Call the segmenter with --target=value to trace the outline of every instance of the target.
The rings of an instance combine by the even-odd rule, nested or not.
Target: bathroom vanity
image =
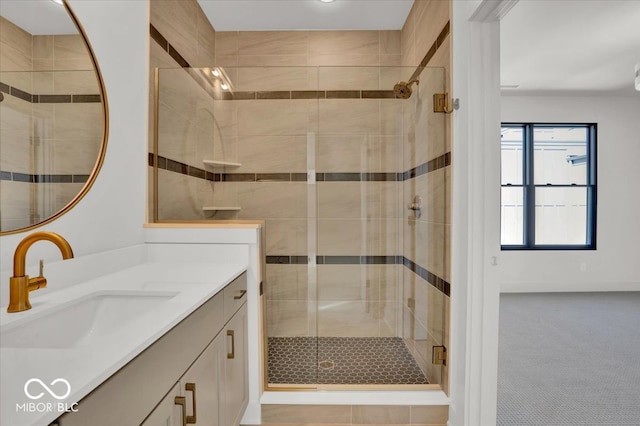
[[[248,403],[247,336],[247,263],[172,262],[145,253],[151,260],[51,292],[33,295],[31,310],[10,314],[2,312],[1,354],[2,374],[2,424],[39,425],[57,424],[61,426],[82,425],[163,425],[203,424],[238,425]],[[62,279],[53,277],[51,288]]]
[[[243,273],[106,381],[78,403],[77,411],[64,414],[59,420],[59,426],[86,425],[133,425],[158,426],[196,424],[211,425],[238,425],[248,401],[247,364],[247,344],[246,273]]]

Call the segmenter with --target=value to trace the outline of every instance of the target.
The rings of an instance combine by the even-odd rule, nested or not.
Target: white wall
[[[499,21],[518,0],[484,0],[480,2],[453,1],[453,65],[452,70],[453,96],[460,98],[461,109],[453,113],[453,196],[451,334],[451,387],[450,426],[495,425],[497,396],[498,316],[500,291],[577,291],[640,288],[640,256],[639,227],[640,207],[637,195],[640,176],[636,163],[640,158],[639,123],[640,109],[638,96],[628,98],[550,97],[503,98],[502,111],[500,106],[500,52]],[[598,250],[590,252],[501,252],[499,236],[500,224],[500,158],[499,125],[500,121],[593,121],[599,124],[599,155]],[[579,272],[582,261],[586,263],[587,272]]]
[[[89,193],[70,211],[57,220],[38,229],[60,233],[70,242],[76,256],[111,249],[123,247],[143,242],[142,226],[145,221],[146,191],[146,158],[148,46],[148,3],[143,1],[69,0],[70,4],[86,32],[95,53],[104,78],[109,106],[109,137],[105,161],[98,177]],[[25,233],[0,237],[0,269],[3,273],[0,278],[3,284],[11,271],[13,252]],[[53,260],[60,259],[60,255],[54,245],[44,242],[33,246],[29,253],[28,264],[33,265],[41,258]]]
[[[640,93],[630,97],[582,96],[502,96],[501,119],[506,122],[569,122],[598,123],[597,156],[598,166],[597,185],[597,251],[505,251],[500,254],[494,276],[501,284],[501,291],[567,291],[640,289],[640,183]],[[499,214],[499,200],[495,200],[496,214]]]

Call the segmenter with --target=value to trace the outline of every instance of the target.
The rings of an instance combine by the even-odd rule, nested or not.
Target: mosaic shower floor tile
[[[270,384],[429,384],[401,337],[396,337],[268,337],[268,378]]]

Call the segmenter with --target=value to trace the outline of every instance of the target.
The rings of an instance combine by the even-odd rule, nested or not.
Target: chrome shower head
[[[411,96],[412,92],[411,85],[415,84],[419,84],[419,80],[415,79],[408,82],[399,81],[394,87],[394,94],[396,98],[407,99]]]

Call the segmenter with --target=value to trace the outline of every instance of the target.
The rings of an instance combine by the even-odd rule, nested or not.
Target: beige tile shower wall
[[[187,72],[183,71],[175,60],[152,39],[150,43],[149,152],[153,152],[153,142],[156,129],[153,121],[154,68],[162,68],[160,82],[161,89],[159,131],[160,155],[203,169],[202,159],[212,159],[213,153],[214,122],[213,117],[214,105],[212,100]],[[215,32],[196,0],[150,0],[150,22],[182,57],[193,67],[210,67],[214,65],[215,53]],[[201,207],[210,204],[212,182],[163,170],[158,177],[158,201],[159,220],[188,220],[205,218]],[[153,212],[154,192],[152,179],[149,183],[149,215]],[[220,190],[216,196],[220,197]]]
[[[0,230],[11,229],[16,229],[28,226],[33,223],[32,219],[31,204],[33,188],[35,184],[19,182],[0,180],[0,189],[2,208],[0,211]]]
[[[451,0],[415,0],[412,8],[406,20],[401,32],[401,44],[402,56],[401,63],[405,66],[418,66],[444,26],[450,20],[451,12]]]
[[[0,104],[0,138],[2,142],[0,146],[0,170],[24,173],[31,173],[32,163],[31,159],[32,147],[31,139],[32,117],[32,104],[21,99],[4,94],[4,99]],[[33,57],[32,36],[28,33],[4,18],[0,16],[0,81],[11,86],[17,87],[31,94],[32,86],[30,72],[33,66]],[[2,180],[0,184],[0,230],[21,228],[31,224],[34,215],[38,214],[33,208],[33,184],[22,182],[6,181]]]
[[[221,136],[222,145],[237,146],[238,160],[242,165],[236,172],[269,173],[307,172],[307,155],[315,156],[316,171],[329,173],[400,172],[399,137],[400,106],[395,101],[381,100],[330,99],[318,101],[281,100],[261,101],[238,101],[236,112],[224,111],[225,129],[232,129]],[[284,31],[280,32],[216,32],[216,64],[227,68],[236,91],[313,90],[389,90],[404,76],[399,68],[382,69],[377,66],[397,66],[400,62],[400,31]],[[396,265],[318,265],[318,290],[319,306],[318,329],[312,329],[314,312],[308,312],[307,265],[268,265],[268,335],[306,335],[379,336],[396,335],[399,292]],[[318,218],[318,254],[349,256],[372,255],[394,255],[399,251],[401,186],[399,182],[319,182],[317,186]],[[305,207],[309,195],[306,184],[279,183],[234,183],[238,187],[242,210],[238,215],[249,218],[254,214],[267,216],[267,255],[306,255],[308,251],[307,216],[294,217],[296,211]],[[307,152],[306,130],[316,134],[316,152]],[[279,207],[269,207],[269,201],[276,199]],[[237,139],[233,140],[233,129],[237,129]]]
[[[2,81],[6,84],[20,88],[31,93],[31,79],[28,73],[21,73],[17,72],[9,74],[4,74],[4,72],[15,71],[31,71],[33,68],[33,55],[32,36],[30,34],[3,17],[0,17],[0,72],[3,72]]]
[[[256,31],[246,32],[228,31],[216,33],[216,65],[229,67],[284,66],[393,66],[400,65],[401,57],[401,38],[400,31]]]
[[[150,0],[150,22],[180,54],[192,67],[209,67],[214,65],[215,45],[215,32],[196,0]]]
[[[404,182],[403,187],[405,205],[416,195],[422,196],[424,208],[422,218],[415,220],[405,214],[403,255],[445,280],[451,282],[450,268],[451,188],[451,165],[438,170]],[[448,370],[431,364],[431,347],[435,345],[449,346],[448,336],[450,299],[417,275],[405,268],[403,309],[404,333],[405,340],[426,374],[430,382],[443,384],[443,389],[448,390]],[[449,34],[426,66],[440,69],[426,70],[421,74],[419,95],[426,105],[417,116],[411,117],[412,111],[407,113],[409,126],[405,127],[404,166],[409,169],[451,151],[451,116],[432,112],[432,93],[443,92],[450,93],[451,47]],[[418,65],[425,56],[444,27],[450,19],[451,2],[447,0],[416,0],[403,28],[401,38],[403,65]],[[410,299],[416,307],[407,306]]]
[[[317,295],[319,315],[317,332],[319,336],[351,336],[362,337],[397,336],[397,331],[399,290],[398,285],[398,273],[400,266],[396,265],[366,265],[318,265],[318,288]]]

